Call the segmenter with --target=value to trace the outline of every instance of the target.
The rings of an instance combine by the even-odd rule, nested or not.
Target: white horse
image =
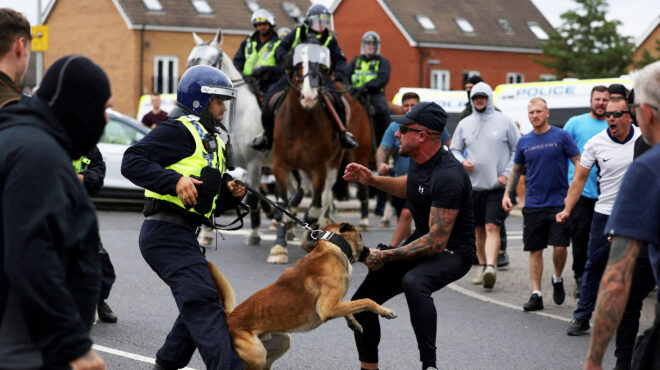
[[[222,32],[220,28],[212,41],[203,41],[195,32],[193,35],[196,45],[192,50],[187,60],[187,67],[194,65],[210,65],[223,71],[232,81],[233,86],[239,91],[236,104],[236,119],[232,126],[228,127],[232,142],[235,164],[246,169],[247,173],[247,184],[254,189],[259,189],[261,176],[261,167],[271,165],[273,160],[272,151],[263,152],[252,149],[249,145],[252,139],[262,133],[261,114],[261,109],[255,95],[251,92],[242,75],[234,66],[231,58],[221,50]],[[259,243],[261,239],[259,232],[259,210],[255,205],[251,219],[252,230],[247,240],[248,244],[255,245]]]

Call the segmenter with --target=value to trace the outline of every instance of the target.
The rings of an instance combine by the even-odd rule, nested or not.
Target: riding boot
[[[346,149],[353,149],[357,147],[358,143],[354,137],[349,131],[345,130],[340,133],[340,142],[342,147]]]
[[[255,138],[254,138],[250,144],[249,144],[252,149],[264,151],[269,150],[272,148],[272,143],[269,139],[265,133]]]

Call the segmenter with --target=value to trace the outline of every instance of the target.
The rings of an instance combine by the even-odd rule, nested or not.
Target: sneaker
[[[563,279],[560,278],[560,280],[556,282],[554,280],[552,281],[553,291],[553,300],[555,304],[560,305],[564,302],[565,298],[565,292],[563,284]]]
[[[253,139],[251,143],[249,145],[250,147],[256,150],[262,150],[262,151],[271,149],[272,145],[264,134]]]
[[[580,297],[582,285],[582,277],[576,277],[575,280],[575,289],[573,293],[573,297],[577,299],[581,298]]]
[[[482,285],[484,281],[483,279],[483,275],[485,270],[485,266],[480,264],[476,271],[472,280],[472,282],[473,284]]]
[[[496,281],[496,270],[494,266],[492,265],[487,265],[483,273],[483,287],[487,289],[492,289]]]
[[[572,336],[578,336],[586,333],[590,328],[589,320],[585,319],[582,319],[574,318],[571,322],[567,330],[567,335]]]
[[[530,297],[529,301],[523,305],[524,312],[525,311],[535,311],[544,309],[543,304],[542,297],[535,293],[533,293]]]
[[[509,264],[510,263],[508,253],[507,255],[506,251],[501,251],[498,253],[497,264],[496,262],[497,268],[500,268],[508,266]]]
[[[346,149],[353,149],[357,147],[358,143],[352,134],[348,131],[343,131],[340,135],[340,142],[342,147]]]
[[[116,323],[118,319],[117,318],[117,317],[113,312],[105,301],[101,301],[98,306],[97,310],[99,319],[103,322],[106,323]]]

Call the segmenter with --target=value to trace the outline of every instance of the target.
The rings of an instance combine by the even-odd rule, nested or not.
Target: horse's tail
[[[207,265],[212,279],[215,285],[218,292],[220,304],[223,306],[227,315],[233,311],[236,306],[235,294],[228,280],[224,275],[215,265],[208,261]]]

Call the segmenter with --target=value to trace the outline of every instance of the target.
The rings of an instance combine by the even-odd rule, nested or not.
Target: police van
[[[633,82],[626,75],[619,78],[587,79],[583,80],[573,79],[566,79],[561,81],[537,82],[499,85],[494,88],[494,102],[495,106],[519,124],[521,133],[525,134],[532,130],[527,114],[527,104],[531,98],[540,97],[546,100],[550,112],[549,123],[562,128],[570,117],[589,112],[591,88],[598,85],[622,84],[630,90],[633,86]],[[412,91],[418,93],[421,101],[430,101],[435,102],[442,106],[449,114],[447,128],[451,135],[460,119],[460,114],[468,101],[466,91],[445,91],[433,89],[403,87],[398,91],[393,100],[394,104],[401,104],[401,97],[405,92]]]
[[[420,101],[426,101],[435,102],[445,109],[448,114],[448,120],[446,126],[447,131],[452,135],[460,119],[461,112],[464,110],[468,101],[467,93],[464,91],[447,91],[425,88],[419,88],[401,87],[391,102],[395,104],[401,105],[401,97],[407,92],[416,92],[420,97]]]
[[[566,79],[561,81],[508,84],[499,85],[495,88],[494,101],[496,107],[516,121],[520,126],[520,131],[524,134],[532,130],[532,126],[529,122],[527,112],[527,104],[531,98],[540,97],[546,100],[550,112],[549,123],[560,128],[573,116],[590,112],[591,91],[594,86],[601,85],[608,86],[612,84],[621,84],[630,90],[633,86],[633,82],[625,76],[619,78],[589,79],[584,80]]]

